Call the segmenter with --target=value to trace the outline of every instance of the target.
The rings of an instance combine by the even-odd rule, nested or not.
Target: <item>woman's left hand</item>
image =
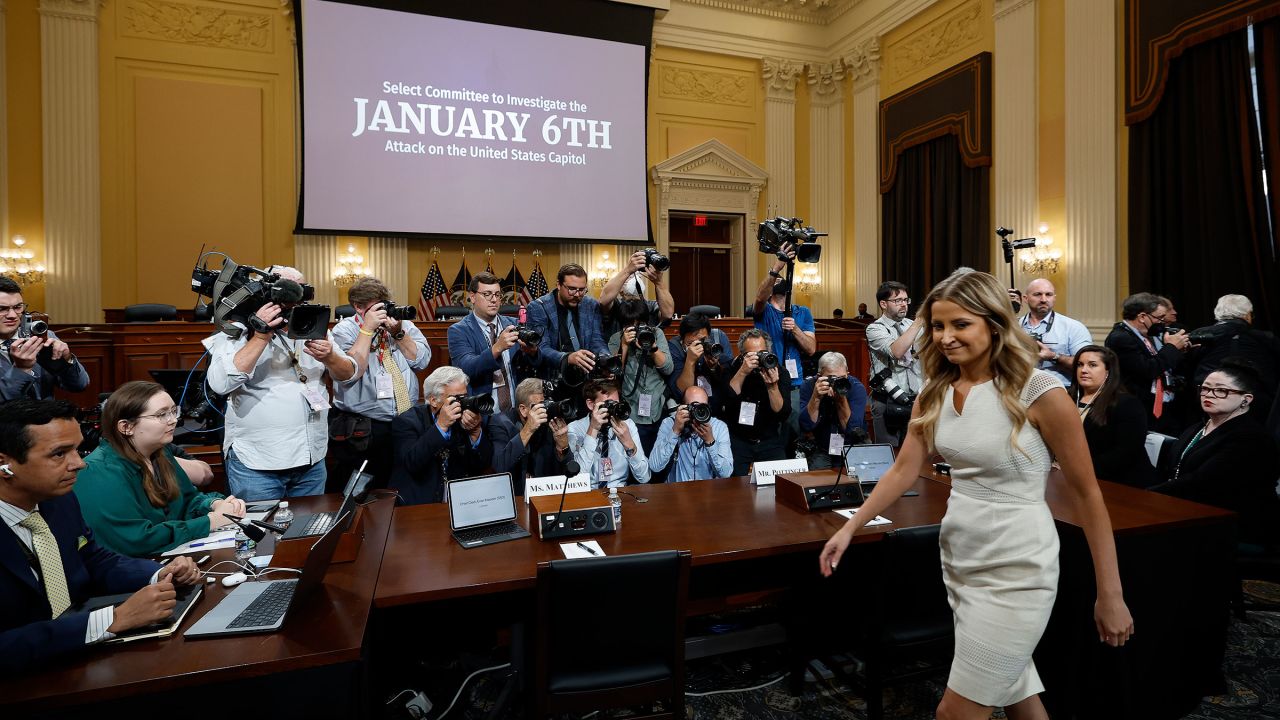
[[[1123,646],[1127,640],[1131,638],[1134,633],[1134,622],[1127,606],[1122,598],[1106,599],[1099,597],[1095,603],[1095,624],[1099,634],[1100,641],[1115,647]]]
[[[237,498],[233,495],[224,499],[215,501],[210,509],[220,513],[244,517],[246,511],[246,507],[244,501]]]

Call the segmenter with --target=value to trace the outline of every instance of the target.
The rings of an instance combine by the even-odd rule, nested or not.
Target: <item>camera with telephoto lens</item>
[[[789,218],[777,217],[760,223],[757,236],[760,252],[777,256],[779,260],[786,262],[791,261],[782,250],[784,244],[792,244],[795,248],[795,260],[804,263],[818,263],[821,256],[821,246],[816,244],[816,239],[827,235],[827,233],[817,231],[813,228],[804,226],[804,221],[798,218]]]
[[[820,377],[817,379],[827,381],[828,383],[835,392],[843,394],[849,391],[851,384],[847,375],[832,375]]]
[[[516,327],[518,340],[528,345],[538,345],[543,337],[543,330],[525,324],[518,324]]]
[[[656,330],[651,326],[644,324],[638,324],[634,326],[636,332],[633,344],[640,351],[646,353],[653,353],[656,348]]]
[[[777,355],[769,351],[759,351],[755,353],[758,363],[755,372],[760,372],[777,368],[779,365],[779,360]]]
[[[48,315],[43,313],[23,313],[18,333],[18,337],[33,337],[46,338],[49,330],[48,321]]]
[[[710,421],[712,414],[710,406],[708,404],[700,402],[691,402],[686,405],[691,419],[696,422],[704,425]]]
[[[610,422],[614,420],[624,421],[630,418],[631,412],[629,404],[625,402],[610,399],[599,403],[606,409],[606,419]]]
[[[495,409],[495,405],[493,397],[487,394],[467,395],[458,394],[450,396],[453,400],[458,401],[463,412],[470,411],[480,415],[490,415],[494,413]]]
[[[388,300],[383,303],[383,308],[386,312],[388,318],[399,321],[411,321],[416,319],[416,308],[413,306],[397,305],[392,301]]]
[[[667,256],[660,254],[655,248],[646,248],[644,251],[645,262],[647,267],[651,266],[660,271],[667,271],[670,267],[670,260]]]
[[[573,402],[567,399],[559,400],[549,399],[545,399],[540,402],[532,403],[530,407],[541,407],[545,409],[548,420],[555,419],[568,419],[573,417],[574,413],[574,406]]]
[[[916,396],[900,386],[890,375],[876,374],[870,380],[869,384],[874,398],[883,402],[909,406],[913,404]]]
[[[255,313],[268,302],[290,307],[283,311],[288,337],[298,339],[321,339],[326,337],[331,306],[307,304],[314,298],[314,287],[247,265],[239,265],[224,253],[208,252],[201,255],[192,271],[191,288],[198,296],[196,317],[208,316],[211,307],[212,321],[225,334],[234,339],[241,338],[247,326],[257,333],[273,332]],[[220,270],[207,269],[207,257],[218,254],[223,260]]]
[[[565,354],[561,362],[560,373],[560,378],[566,387],[575,388],[583,385],[589,378],[602,379],[621,375],[623,368],[621,356],[609,354],[599,355],[586,351],[592,356],[595,362],[593,369],[589,372],[568,361],[569,353]]]

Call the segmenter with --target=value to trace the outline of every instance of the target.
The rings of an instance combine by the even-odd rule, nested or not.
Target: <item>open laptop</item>
[[[847,446],[844,451],[845,469],[850,476],[857,476],[861,484],[866,491],[870,491],[887,471],[892,467],[895,458],[894,447],[888,444],[857,444]]]
[[[367,459],[357,470],[353,471],[345,488],[343,502],[338,511],[298,515],[279,539],[284,540],[322,535],[332,527],[335,519],[349,515],[349,520],[354,518],[354,511],[359,498],[363,495],[373,476],[363,472],[367,464]],[[343,527],[342,533],[348,528]]]
[[[508,472],[453,480],[448,483],[448,504],[453,538],[464,548],[476,547],[530,536],[530,532],[516,522],[516,505],[511,476]]]
[[[280,629],[289,610],[316,592],[321,585],[341,537],[343,525],[349,522],[350,511],[339,519],[312,547],[304,563],[300,577],[280,580],[246,582],[238,586],[183,634],[188,638],[213,637],[249,633],[269,632]]]

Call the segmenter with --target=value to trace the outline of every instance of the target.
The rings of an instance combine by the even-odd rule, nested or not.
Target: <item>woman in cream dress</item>
[[[952,465],[952,489],[939,538],[944,579],[955,618],[955,653],[948,682],[936,716],[944,720],[986,720],[994,707],[1004,707],[1011,720],[1048,718],[1037,694],[1043,690],[1031,656],[1047,624],[1058,586],[1058,541],[1053,519],[1043,497],[1052,454],[1059,458],[1093,555],[1098,592],[1094,615],[1100,641],[1120,646],[1133,634],[1133,622],[1123,599],[1110,523],[1094,474],[1075,405],[1055,377],[1034,369],[1037,355],[1034,343],[1018,326],[1004,289],[990,274],[963,270],[934,287],[921,310],[926,329],[918,351],[927,380],[915,406],[909,434],[894,465],[856,515],[828,541],[820,557],[821,572],[830,576],[864,518],[873,518],[913,485],[919,467],[933,451]]]

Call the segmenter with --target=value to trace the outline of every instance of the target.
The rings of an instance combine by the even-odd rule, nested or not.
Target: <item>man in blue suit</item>
[[[528,307],[528,325],[543,331],[540,346],[544,364],[554,367],[562,367],[566,362],[589,372],[595,365],[594,356],[607,355],[608,351],[603,333],[599,302],[587,296],[588,284],[587,272],[578,264],[568,264],[561,267],[557,275],[557,288],[530,303]]]
[[[482,272],[473,276],[468,287],[473,313],[452,324],[447,331],[450,362],[466,374],[474,394],[491,394],[500,413],[512,409],[517,386],[520,380],[532,374],[541,363],[540,347],[519,341],[515,320],[498,314],[502,296],[500,280],[490,272]]]
[[[5,522],[0,534],[0,671],[20,671],[75,650],[170,617],[176,603],[174,583],[196,584],[201,574],[188,556],[179,558],[163,568],[154,562],[123,557],[97,545],[83,519],[73,489],[78,471],[86,466],[76,451],[82,437],[72,404],[62,400],[18,400],[0,407],[0,517]],[[120,594],[133,593],[122,605],[80,613],[73,608],[95,595]]]

